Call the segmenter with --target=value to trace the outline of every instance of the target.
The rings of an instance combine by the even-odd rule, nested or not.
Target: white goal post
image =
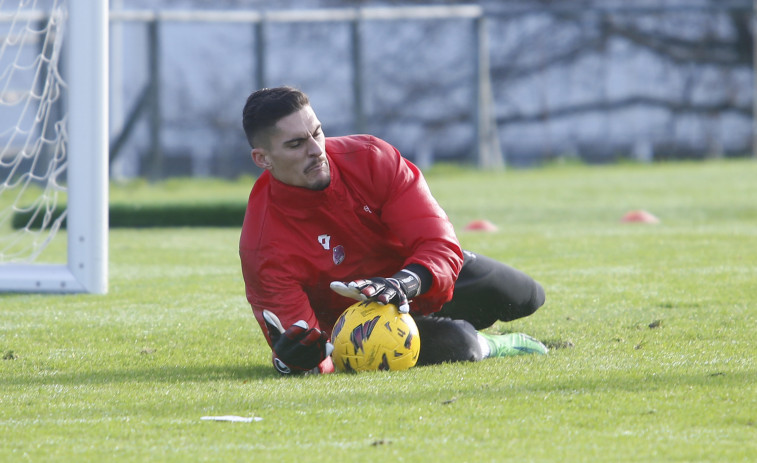
[[[55,128],[66,132],[65,146],[56,151],[56,158],[65,157],[60,168],[65,170],[64,181],[53,178],[53,182],[66,183],[60,188],[68,194],[65,214],[67,242],[66,263],[56,264],[28,262],[0,262],[0,292],[49,292],[60,293],[83,292],[105,294],[108,288],[108,44],[108,0],[62,0],[54,2],[54,8],[63,8],[66,23],[56,33],[63,33],[62,50],[64,54],[63,94],[65,111],[62,124]],[[13,15],[14,11],[0,12],[5,15]]]

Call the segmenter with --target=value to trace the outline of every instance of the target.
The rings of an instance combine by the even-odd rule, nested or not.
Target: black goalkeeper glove
[[[409,301],[421,293],[421,282],[419,276],[410,270],[404,269],[389,278],[376,277],[354,280],[345,285],[341,282],[332,282],[330,286],[332,290],[344,296],[359,300],[373,300],[385,304],[393,304],[397,306],[400,313],[409,313]]]
[[[327,334],[323,331],[308,326],[307,322],[300,320],[285,330],[277,316],[268,310],[264,310],[263,315],[272,345],[274,355],[273,362],[274,366],[279,373],[286,374],[309,372],[317,368],[320,363],[333,352],[334,347],[328,340]]]

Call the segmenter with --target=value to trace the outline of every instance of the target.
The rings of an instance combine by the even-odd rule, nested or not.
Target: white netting
[[[66,85],[60,74],[60,61],[64,28],[67,12],[64,1],[17,0],[9,1],[0,0],[0,262],[33,262],[55,236],[66,215],[60,204],[65,203],[65,170],[67,163],[66,149],[67,141],[65,108],[62,100]]]

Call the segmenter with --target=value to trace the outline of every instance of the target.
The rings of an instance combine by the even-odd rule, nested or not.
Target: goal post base
[[[84,292],[98,294],[104,294],[108,288],[87,287],[85,282],[80,281],[66,265],[46,265],[42,266],[29,264],[5,264],[0,267],[0,293],[79,293]]]

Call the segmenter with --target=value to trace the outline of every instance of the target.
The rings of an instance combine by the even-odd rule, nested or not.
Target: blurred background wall
[[[498,154],[508,166],[533,166],[564,158],[603,163],[626,159],[644,161],[752,155],[754,79],[754,16],[751,1],[699,0],[677,1],[572,1],[512,0],[469,2],[295,0],[275,1],[111,0],[111,13],[130,13],[111,22],[111,117],[113,177],[232,176],[255,173],[241,128],[241,109],[248,94],[262,86],[293,85],[308,92],[328,136],[364,131],[386,139],[409,158],[424,166],[441,161],[475,163],[480,112],[480,38],[474,17],[385,20],[266,21],[266,13],[306,10],[315,19],[318,8],[336,12],[354,8],[473,5],[482,8],[489,73],[489,114],[493,122]],[[220,21],[211,14],[218,11],[240,15],[263,14],[261,21]],[[166,20],[153,13],[194,11],[194,20]]]

